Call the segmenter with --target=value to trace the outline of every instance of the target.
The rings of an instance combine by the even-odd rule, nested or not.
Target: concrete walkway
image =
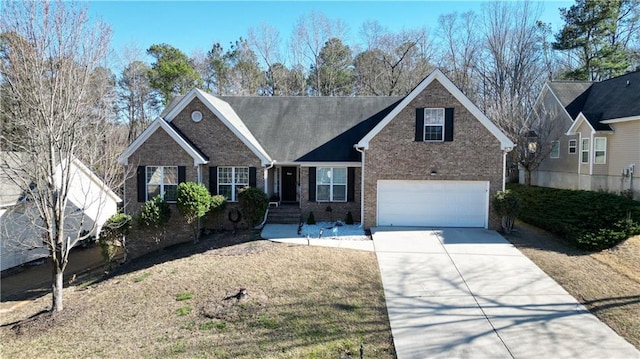
[[[368,251],[373,252],[373,240],[350,240],[340,239],[340,236],[333,238],[326,238],[322,239],[314,238],[302,238],[297,234],[298,226],[290,224],[266,224],[261,233],[262,238],[277,242],[328,247],[334,247]]]
[[[398,359],[417,358],[640,358],[640,352],[591,314],[561,287],[512,245],[494,231],[474,229],[447,229],[439,230],[374,228],[371,232],[381,272],[388,313]]]

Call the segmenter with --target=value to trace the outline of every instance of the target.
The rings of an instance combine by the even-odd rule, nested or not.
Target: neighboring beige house
[[[552,150],[548,158],[543,160],[537,171],[532,173],[532,185],[619,193],[624,192],[631,193],[636,200],[640,198],[640,70],[600,82],[550,82],[545,85],[533,109],[532,115],[547,121],[556,121],[558,139],[552,142]]]
[[[0,152],[0,199],[0,270],[8,269],[38,259],[48,257],[49,252],[42,240],[42,229],[39,223],[39,216],[35,207],[16,184],[10,178],[13,168],[20,168],[22,159],[19,153],[11,152]],[[101,227],[108,218],[117,212],[118,203],[123,201],[114,193],[80,161],[74,160],[71,164],[72,168],[69,186],[69,203],[66,209],[67,216],[65,231],[75,232],[81,230],[87,230],[95,235],[99,233]],[[59,164],[57,173],[61,172]]]
[[[289,207],[297,210],[303,219],[312,211],[316,220],[341,219],[349,212],[366,227],[383,226],[470,227],[499,228],[499,221],[490,210],[490,197],[504,186],[504,160],[513,143],[444,75],[436,69],[405,97],[216,97],[196,89],[177,99],[128,147],[118,160],[138,174],[125,183],[125,212],[136,214],[145,201],[160,193],[170,202],[174,201],[177,184],[183,181],[194,181],[205,184],[212,193],[225,195],[233,208],[237,192],[243,186],[259,187],[281,204],[278,209]]]

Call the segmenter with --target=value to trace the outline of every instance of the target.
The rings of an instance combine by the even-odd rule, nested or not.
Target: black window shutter
[[[354,202],[355,200],[355,168],[353,167],[348,167],[347,178],[348,183],[347,184],[347,202]]]
[[[446,142],[453,141],[454,123],[453,124],[454,116],[454,108],[445,108],[445,124],[444,129],[445,133],[444,140]]]
[[[181,183],[186,182],[186,167],[184,166],[178,166],[178,183]]]
[[[252,187],[256,188],[256,167],[249,167],[249,186]]]
[[[309,167],[309,201],[315,201],[316,199],[316,168],[314,167]]]
[[[424,108],[417,108],[416,111],[416,116],[415,137],[415,141],[421,142],[424,141]]]
[[[218,194],[217,187],[218,182],[217,181],[217,167],[213,166],[209,168],[209,190],[212,195],[216,195]]]
[[[138,202],[145,202],[146,200],[146,167],[144,166],[138,166],[137,169],[137,198]]]

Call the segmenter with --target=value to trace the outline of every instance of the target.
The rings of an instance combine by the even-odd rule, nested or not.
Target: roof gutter
[[[361,193],[360,227],[364,228],[364,209],[365,181],[365,147],[358,147],[358,143],[353,146],[356,151],[361,152],[361,163],[362,161],[361,168]]]

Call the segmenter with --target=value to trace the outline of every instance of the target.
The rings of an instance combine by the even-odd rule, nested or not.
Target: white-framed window
[[[594,164],[605,164],[606,162],[606,147],[607,141],[606,137],[596,137],[594,140],[594,151],[595,155],[594,160]]]
[[[577,151],[577,140],[573,139],[568,141],[568,153],[571,154],[575,154]]]
[[[440,142],[444,141],[444,134],[445,112],[445,108],[424,108],[424,142]]]
[[[581,163],[589,163],[589,150],[590,152],[589,144],[589,140],[590,139],[586,138],[581,140]]]
[[[237,195],[240,189],[249,186],[249,167],[218,167],[218,195],[224,195],[227,199],[227,201],[234,202],[238,201]]]
[[[166,202],[175,202],[177,197],[178,177],[178,166],[146,166],[146,199],[150,200],[159,194]]]
[[[318,167],[316,173],[316,200],[320,202],[347,202],[347,168],[328,168]]]
[[[559,158],[560,154],[560,142],[558,141],[552,141],[551,144],[551,150],[550,157],[553,158]]]

